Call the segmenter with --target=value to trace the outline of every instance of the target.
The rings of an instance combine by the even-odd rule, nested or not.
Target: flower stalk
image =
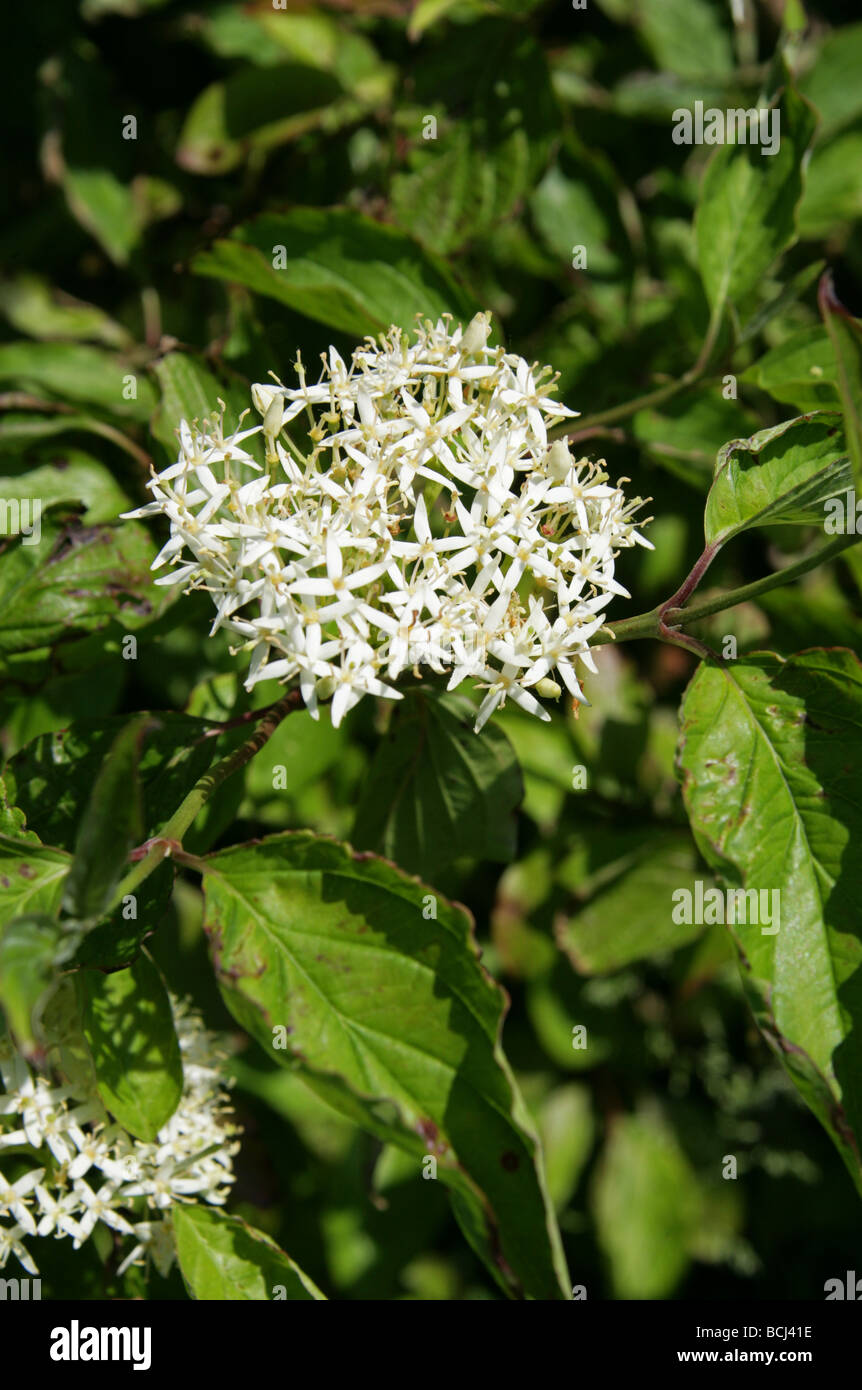
[[[705,550],[680,590],[669,599],[645,613],[609,624],[592,639],[593,646],[616,642],[648,638],[669,641],[688,636],[677,631],[682,622],[690,624],[757,598],[773,589],[793,582],[806,573],[835,558],[844,551],[862,540],[862,536],[852,534],[839,536],[808,556],[768,576],[735,589],[714,595],[695,604],[688,604],[686,600],[706,570],[714,554],[704,563]],[[689,587],[689,580],[697,573],[696,582]],[[685,590],[685,597],[681,602],[679,596]]]
[[[259,712],[262,716],[256,730],[244,743],[201,776],[157,836],[153,838],[132,855],[144,852],[119,884],[111,903],[111,910],[130,894],[170,855],[181,851],[183,837],[203,807],[227,778],[244,766],[255,756],[272,736],[284,717],[302,706],[300,692],[293,688],[277,702]]]

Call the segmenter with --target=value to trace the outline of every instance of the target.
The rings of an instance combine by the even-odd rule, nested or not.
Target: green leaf
[[[74,948],[75,940],[54,920],[43,914],[31,914],[13,919],[0,928],[0,1004],[18,1044],[28,1057],[38,1053],[37,1035],[40,1013],[59,969]]]
[[[0,839],[0,925],[22,915],[53,915],[58,911],[63,891],[63,882],[70,868],[71,856],[62,850],[40,844],[34,835],[32,839],[20,834],[15,836],[1,834]]]
[[[595,1138],[595,1128],[590,1091],[584,1084],[572,1083],[554,1089],[543,1103],[539,1113],[539,1127],[547,1160],[547,1178],[549,1191],[557,1212],[563,1211],[570,1203],[584,1168],[590,1156]]]
[[[458,0],[418,0],[410,19],[408,30],[409,37],[413,40],[418,39],[432,25],[447,15],[449,11],[456,7]]]
[[[412,329],[417,313],[435,318],[447,310],[466,321],[477,309],[451,278],[444,264],[402,233],[351,211],[296,208],[283,215],[263,215],[237,228],[230,237],[195,257],[192,267],[198,273],[228,280],[270,297],[315,320],[354,336],[383,331],[391,325]],[[285,269],[273,268],[280,247],[284,247]]]
[[[559,258],[562,267],[568,272],[571,266],[574,246],[583,244],[588,250],[590,274],[615,278],[619,276],[628,247],[619,214],[616,190],[588,162],[563,159],[548,170],[531,195],[530,210],[538,231],[549,250]]]
[[[138,958],[142,945],[164,922],[168,913],[174,884],[173,860],[167,859],[160,864],[135,890],[104,916],[100,923],[89,928],[79,942],[73,961],[74,967],[88,967],[106,971],[117,971],[129,966]]]
[[[671,472],[684,477],[698,488],[705,488],[714,470],[716,453],[730,436],[747,434],[758,425],[758,417],[736,400],[726,400],[719,390],[700,387],[695,393],[688,392],[660,407],[639,410],[632,418],[632,433],[648,448],[650,455]]]
[[[265,754],[256,756],[247,767],[245,775],[245,794],[250,804],[250,815],[258,818],[272,812],[272,823],[280,829],[284,824],[284,801],[293,797],[310,783],[316,783],[336,763],[343,762],[347,754],[348,740],[343,725],[336,730],[327,719],[314,720],[306,710],[298,710],[281,723],[267,743]]]
[[[54,289],[43,277],[27,272],[0,283],[0,310],[19,333],[39,339],[69,339],[99,342],[108,347],[121,348],[128,346],[131,340],[127,331],[100,308]]]
[[[125,95],[113,77],[112,67],[94,45],[66,43],[43,75],[52,123],[45,139],[51,178],[61,184],[71,216],[93,237],[116,265],[126,266],[137,245],[143,227],[132,184],[138,160],[135,141],[123,138]]]
[[[30,827],[37,827],[42,838],[67,850],[73,850],[93,784],[104,766],[113,743],[129,725],[128,716],[119,715],[97,720],[79,719],[68,727],[38,736],[9,761],[5,773],[10,798],[22,811]],[[219,739],[205,736],[212,727],[209,721],[169,711],[141,715],[150,725],[137,770],[145,793],[145,831],[154,834],[174,811],[185,793],[225,748]]]
[[[24,844],[39,844],[38,837],[31,831],[25,829],[26,819],[23,811],[14,804],[14,780],[10,790],[10,778],[5,774],[0,776],[0,834],[10,839],[17,840]]]
[[[524,714],[511,704],[495,716],[492,724],[486,724],[481,732],[483,737],[490,727],[503,730],[512,745],[523,777],[525,790],[523,811],[540,824],[550,826],[556,823],[567,796],[572,791],[572,767],[579,761],[571,736],[571,730],[562,719],[545,722]]]
[[[117,265],[126,265],[140,237],[141,228],[136,213],[133,191],[129,185],[121,181],[111,170],[103,168],[71,168],[67,166],[63,174],[63,186],[71,214],[99,243]]]
[[[276,1060],[298,1066],[314,1090],[352,1120],[413,1153],[419,1173],[425,1153],[437,1157],[439,1177],[453,1190],[456,1212],[466,1235],[504,1287],[541,1299],[563,1297],[567,1285],[558,1236],[541,1179],[535,1137],[498,1041],[503,1002],[500,992],[480,966],[466,913],[385,862],[305,832],[284,834],[214,853],[204,863],[205,918],[213,962],[226,1003],[236,1018]]]
[[[794,333],[777,346],[769,350],[740,376],[740,380],[751,383],[780,401],[792,405],[802,411],[823,407],[835,409],[840,401],[836,384],[837,370],[835,352],[828,334],[820,326],[812,326]]]
[[[102,915],[124,870],[129,852],[141,839],[143,827],[138,769],[142,744],[152,723],[147,715],[139,715],[124,726],[112,743],[93,786],[77,833],[74,858],[65,886],[63,902],[64,909],[79,920],[93,921]]]
[[[544,53],[535,39],[522,28],[488,20],[462,35],[457,45],[430,46],[417,71],[411,106],[401,109],[398,122],[405,141],[406,167],[393,176],[391,191],[392,210],[398,223],[430,249],[447,254],[468,242],[474,243],[514,211],[546,164],[559,120]],[[429,114],[438,124],[431,129],[426,124]]]
[[[112,14],[119,14],[126,18],[139,16],[147,10],[160,8],[167,4],[170,0],[81,0],[81,14],[88,21],[97,21],[105,15]]]
[[[618,981],[585,980],[577,976],[566,959],[557,952],[553,968],[527,984],[526,1004],[531,1025],[544,1052],[561,1071],[586,1073],[609,1064],[635,1074],[643,1063],[644,1034],[625,995],[631,993],[631,976],[622,975]],[[607,1007],[609,1002],[621,1001],[616,1008]]]
[[[857,771],[862,753],[862,667],[852,651],[815,648],[786,659],[764,652],[718,666],[702,664],[689,686],[682,705],[678,760],[687,810],[700,851],[728,886],[756,892],[771,916],[769,929],[751,920],[730,926],[740,954],[740,968],[759,1024],[806,1100],[833,1138],[862,1192],[862,1043],[862,956],[857,905],[862,894],[862,820],[857,793]],[[754,918],[747,899],[743,916]]]
[[[800,235],[806,239],[834,238],[837,224],[855,222],[862,214],[862,130],[852,128],[825,143],[819,141],[814,147],[806,173],[804,196],[799,208],[798,221]]]
[[[221,57],[241,57],[261,67],[279,66],[288,56],[296,63],[333,73],[347,90],[374,100],[386,97],[391,83],[391,69],[382,63],[372,43],[364,34],[348,28],[334,16],[318,11],[292,12],[288,24],[280,14],[258,9],[251,11],[222,6],[201,16],[200,36]]]
[[[477,168],[476,157],[481,158],[467,125],[455,123],[452,129],[444,131],[442,140],[429,142],[430,148],[424,149],[417,142],[410,155],[408,170],[395,175],[392,185],[393,208],[399,224],[425,246],[448,254],[458,249],[471,235],[474,214],[481,231],[488,231],[505,212],[511,188],[497,182],[495,165],[492,160],[487,163],[480,205],[475,207]],[[515,188],[527,186],[527,166],[522,158],[519,164],[506,170]],[[417,110],[414,123],[421,128],[421,117]]]
[[[175,215],[182,206],[182,196],[174,186],[162,180],[141,173],[127,182],[107,168],[74,168],[67,165],[63,172],[62,181],[70,211],[76,219],[99,243],[114,263],[119,266],[126,266],[140,241],[142,234],[150,223]]]
[[[478,736],[472,731],[476,712],[469,700],[458,696],[426,696],[416,692],[399,704],[393,714],[389,731],[379,744],[357,808],[352,840],[358,848],[378,850],[404,868],[431,878],[455,858],[463,856],[501,861],[513,859],[516,847],[516,811],[524,792],[515,752],[501,729],[488,725]]]
[[[86,637],[80,645],[76,643],[57,653],[58,663],[53,668],[49,648],[23,656],[21,675],[27,688],[25,698],[22,687],[8,683],[6,698],[0,701],[0,719],[6,719],[5,739],[10,756],[17,754],[26,744],[43,734],[83,717],[98,718],[108,717],[119,704],[126,677],[125,664],[116,659],[119,640],[97,635],[91,643]],[[53,677],[38,689],[29,688],[52,673]]]
[[[47,464],[11,477],[0,478],[0,499],[39,499],[42,514],[52,507],[73,503],[83,509],[80,519],[83,525],[92,525],[114,521],[122,510],[130,510],[133,504],[127,494],[121,489],[105,466],[79,451],[70,450],[65,453],[62,467]]]
[[[151,421],[152,432],[173,456],[177,453],[176,431],[182,418],[189,422],[213,417],[219,411],[218,400],[225,397],[226,390],[212,373],[195,357],[187,353],[170,352],[155,365],[154,370],[161,392],[160,402]]]
[[[796,211],[803,189],[802,163],[817,124],[809,105],[789,86],[774,109],[780,119],[780,141],[775,154],[766,155],[759,144],[725,145],[716,152],[706,169],[696,211],[695,230],[698,261],[706,293],[714,315],[720,314],[728,301],[736,305],[758,283],[775,260],[796,239]]]
[[[854,25],[845,24],[825,38],[813,65],[799,82],[800,91],[817,109],[821,117],[820,139],[825,140],[862,114],[862,90],[858,81],[858,74],[862,65],[862,22]]]
[[[82,970],[75,976],[87,1046],[92,1060],[100,1097],[107,1110],[130,1134],[152,1143],[177,1108],[183,1089],[183,1069],[170,1000],[159,971],[146,956],[140,956],[129,968],[105,975],[98,971]]]
[[[839,416],[830,412],[814,412],[761,431],[748,440],[731,441],[718,455],[715,478],[706,503],[704,528],[707,545],[717,548],[745,529],[764,525],[809,523],[823,525],[825,500],[848,490],[853,483]]]
[[[742,326],[739,335],[740,344],[746,342],[762,333],[763,329],[776,317],[798,303],[821,274],[825,266],[825,260],[814,260],[785,280],[776,293],[769,293]]]
[[[628,121],[644,119],[665,124],[672,121],[680,107],[693,111],[697,101],[703,101],[704,109],[714,106],[725,107],[727,88],[714,78],[710,80],[709,75],[696,79],[686,78],[663,72],[638,71],[623,76],[609,95],[609,105],[612,112]]]
[[[0,558],[0,669],[10,655],[68,640],[76,633],[94,631],[116,618],[128,632],[150,618],[153,610],[151,563],[156,553],[145,527],[131,520],[116,526],[71,526],[62,528],[41,521],[41,541],[34,545],[26,537]]]
[[[256,1300],[322,1301],[325,1297],[299,1266],[268,1237],[239,1218],[200,1204],[173,1207],[173,1219],[179,1265],[190,1296],[197,1300],[222,1301]]]
[[[836,380],[844,417],[844,425],[856,489],[862,490],[862,322],[851,316],[835,295],[831,275],[827,272],[821,279],[818,295],[819,306],[834,351],[836,366]]]
[[[693,889],[696,878],[704,876],[698,869],[698,858],[687,835],[668,834],[661,842],[645,841],[642,854],[607,887],[595,894],[573,914],[560,920],[556,927],[557,942],[579,972],[585,974],[611,974],[634,961],[655,957],[676,950],[701,934],[703,927],[697,923],[682,927],[672,921],[673,892],[678,888]]]
[[[541,0],[474,0],[468,7],[464,7],[458,17],[461,23],[476,19],[487,13],[494,15],[507,14],[514,14],[522,18],[541,3]],[[408,35],[412,41],[420,38],[428,28],[447,16],[451,10],[457,8],[458,0],[419,0],[412,12],[408,28]]]
[[[20,341],[0,344],[0,381],[15,381],[29,389],[49,393],[61,401],[98,406],[116,415],[142,421],[147,420],[155,403],[153,390],[144,373],[136,371],[129,360],[99,348],[82,344]]]
[[[683,77],[703,76],[714,79],[721,74],[730,73],[734,66],[730,35],[709,0],[639,0],[636,9],[638,29],[657,66],[665,72],[675,73]]]
[[[131,184],[136,219],[142,228],[175,216],[183,208],[183,194],[175,184],[162,179],[143,174],[135,177]]]
[[[347,94],[335,77],[314,67],[289,62],[271,68],[245,67],[233,73],[226,81],[214,83],[199,94],[189,111],[180,136],[176,157],[180,166],[197,174],[215,175],[227,173],[249,158],[249,151],[266,151],[320,126],[329,132],[362,114],[363,107]]]
[[[73,413],[44,413],[51,410],[51,403],[46,400],[39,404],[44,407],[42,414],[35,410],[5,410],[0,417],[0,452],[17,454],[34,443],[65,434],[82,432],[108,439],[127,453],[134,448],[129,441],[112,426],[92,415]]]
[[[652,1300],[670,1297],[688,1267],[690,1248],[697,1235],[701,1205],[697,1179],[673,1134],[657,1116],[649,1113],[619,1117],[612,1127],[597,1176],[594,1193],[594,1213],[599,1241],[609,1267],[614,1298]]]
[[[59,731],[43,734],[27,745],[6,765],[4,779],[13,814],[39,830],[41,837],[64,850],[73,850],[95,780],[110,763],[110,749],[129,722],[124,715],[93,721],[82,719]],[[231,750],[232,742],[243,738],[242,729],[231,731],[218,738],[206,736],[212,726],[208,721],[162,710],[156,715],[142,715],[150,724],[137,769],[144,797],[143,837],[157,834],[188,792],[216,758]],[[166,861],[137,888],[133,903],[122,903],[82,938],[75,963],[117,970],[134,959],[144,939],[157,929],[165,914],[173,885],[172,861]]]

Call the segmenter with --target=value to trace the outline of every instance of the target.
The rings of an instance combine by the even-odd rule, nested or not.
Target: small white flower
[[[0,1217],[10,1214],[14,1216],[25,1233],[32,1235],[36,1233],[36,1226],[24,1200],[25,1196],[35,1189],[44,1173],[44,1168],[31,1171],[11,1185],[0,1173]]]
[[[84,1180],[75,1181],[74,1192],[83,1213],[79,1223],[78,1234],[73,1243],[77,1249],[91,1233],[98,1221],[124,1234],[133,1234],[133,1228],[117,1209],[119,1202],[115,1186],[110,1183],[104,1184],[96,1194]]]
[[[40,1185],[36,1189],[36,1195],[42,1215],[37,1228],[37,1233],[41,1238],[55,1232],[58,1236],[69,1235],[80,1245],[80,1229],[72,1214],[80,1206],[78,1191],[71,1191],[57,1198],[46,1188]]]
[[[26,1271],[32,1275],[38,1275],[38,1268],[26,1249],[20,1242],[19,1237],[26,1233],[23,1227],[19,1225],[9,1228],[5,1228],[0,1224],[0,1270],[4,1267],[10,1254],[14,1255]]]

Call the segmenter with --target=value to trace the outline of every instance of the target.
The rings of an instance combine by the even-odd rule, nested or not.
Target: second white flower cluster
[[[22,1170],[9,1177],[0,1170],[0,1270],[12,1254],[31,1275],[39,1272],[29,1243],[38,1237],[68,1238],[77,1250],[101,1224],[128,1238],[132,1245],[117,1273],[149,1256],[164,1275],[175,1257],[170,1208],[178,1202],[201,1200],[223,1206],[233,1181],[232,1160],[239,1148],[238,1129],[231,1119],[226,1086],[221,1071],[222,1055],[195,1011],[174,1000],[174,1013],[183,1067],[184,1089],[177,1109],[152,1143],[131,1136],[107,1114],[86,1068],[74,1077],[35,1072],[8,1039],[0,1038],[0,1158]]]

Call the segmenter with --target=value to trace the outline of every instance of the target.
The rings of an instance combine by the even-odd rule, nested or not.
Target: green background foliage
[[[253,1299],[405,1299],[566,1298],[580,1284],[591,1298],[822,1298],[824,1281],[856,1267],[862,1226],[862,946],[858,792],[862,731],[860,553],[853,549],[723,612],[703,601],[811,556],[823,542],[823,500],[862,487],[862,325],[845,310],[862,310],[862,23],[844,24],[837,0],[748,5],[741,24],[720,0],[544,0],[348,0],[313,5],[175,0],[54,0],[5,13],[2,203],[17,210],[0,231],[0,500],[42,499],[40,540],[0,535],[0,713],[5,764],[0,802],[0,1002],[9,1028],[32,1056],[55,971],[76,969],[70,998],[106,1108],[133,1133],[149,1139],[177,1105],[180,1063],[165,988],[189,997],[228,1038],[236,1111],[245,1130],[229,1212],[189,1207],[176,1216],[179,1268],[117,1275],[112,1242],[39,1242],[45,1296]],[[583,449],[651,498],[653,552],[624,553],[617,573],[634,598],[611,607],[614,620],[647,611],[674,593],[707,543],[712,559],[688,632],[733,662],[658,641],[604,644],[578,713],[563,699],[547,725],[507,708],[476,738],[463,696],[442,698],[427,680],[396,711],[364,699],[337,731],[296,711],[179,833],[185,854],[139,882],[137,920],[123,913],[131,849],[164,830],[199,779],[249,735],[237,718],[253,708],[223,631],[210,639],[208,599],[153,587],[149,566],[165,535],[117,514],[144,501],[148,472],[173,460],[175,425],[226,402],[231,419],[248,403],[248,385],[335,346],[347,358],[361,336],[446,311],[464,322],[482,307],[512,350],[560,370],[560,397],[584,416]],[[780,151],[674,144],[673,112],[699,102],[724,109],[772,104],[782,117]],[[704,886],[781,888],[781,932],[672,922],[671,893]],[[255,708],[283,693],[269,684],[254,691]],[[438,1182],[422,1180],[425,1156],[437,1158]]]

